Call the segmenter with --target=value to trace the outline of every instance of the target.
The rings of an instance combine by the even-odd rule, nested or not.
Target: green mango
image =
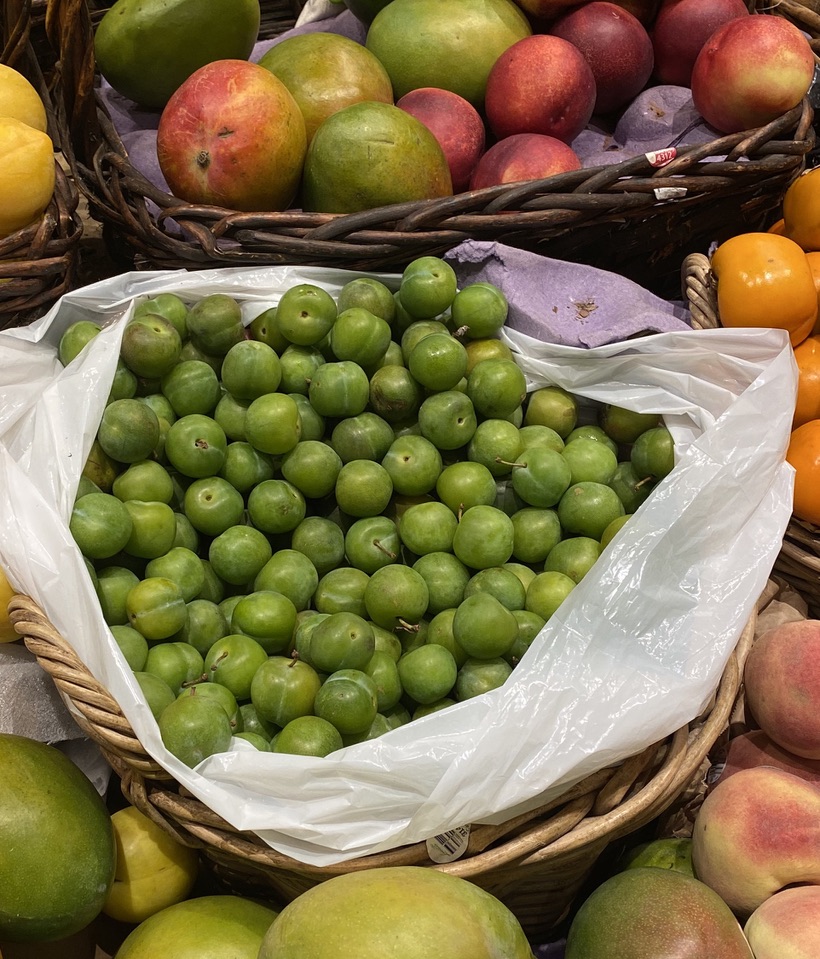
[[[114,835],[106,805],[87,777],[56,747],[21,736],[0,733],[0,830],[3,840],[0,858],[0,940],[20,943],[29,942],[39,943],[66,938],[84,928],[99,914],[114,878],[116,853]]]
[[[116,0],[103,17],[96,31],[94,49],[98,70],[116,91],[147,109],[161,110],[173,92],[195,71],[206,64],[219,59],[249,59],[258,35],[261,17],[259,0]]]
[[[520,922],[502,902],[470,881],[422,866],[398,866],[368,869],[339,875],[318,884],[288,904],[268,928],[256,959],[340,959],[354,956],[358,959],[429,959],[433,956],[449,959],[534,959]]]

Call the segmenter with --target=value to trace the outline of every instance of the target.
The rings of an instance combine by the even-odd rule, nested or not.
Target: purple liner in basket
[[[460,286],[479,281],[491,282],[503,291],[509,303],[507,326],[540,340],[567,346],[590,348],[648,333],[689,330],[688,313],[682,305],[663,300],[632,281],[618,274],[585,265],[554,259],[498,243],[468,240],[460,244],[444,255],[456,273]]]

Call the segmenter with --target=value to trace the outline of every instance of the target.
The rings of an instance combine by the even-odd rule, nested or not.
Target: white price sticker
[[[449,863],[459,858],[466,852],[470,834],[470,825],[464,825],[450,830],[431,838],[426,841],[427,852],[430,859],[437,863]]]

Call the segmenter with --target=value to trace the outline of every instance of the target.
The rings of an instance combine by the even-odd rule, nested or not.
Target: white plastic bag
[[[218,290],[238,298],[248,323],[296,282],[314,282],[335,294],[351,274],[314,268],[270,268],[127,274],[66,295],[42,320],[27,328],[0,333],[0,559],[16,586],[33,597],[99,680],[111,691],[148,752],[199,798],[237,828],[254,830],[272,847],[304,862],[325,865],[414,842],[467,823],[498,822],[542,803],[593,771],[637,752],[697,716],[713,693],[731,651],[772,568],[791,509],[792,471],[784,462],[796,389],[796,369],[787,336],[780,331],[713,331],[659,334],[589,350],[547,345],[510,330],[505,334],[533,388],[554,383],[593,399],[663,414],[676,439],[679,461],[547,625],[503,687],[322,759],[262,753],[242,748],[208,758],[193,772],[164,750],[157,727],[106,625],[84,564],[67,528],[76,487],[110,387],[122,332],[136,298],[170,290],[192,301]],[[60,335],[71,322],[84,317],[108,324],[69,367],[63,370],[55,356]]]

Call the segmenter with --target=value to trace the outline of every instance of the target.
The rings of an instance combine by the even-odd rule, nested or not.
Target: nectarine
[[[768,898],[787,886],[803,883],[820,883],[820,788],[790,773],[767,765],[739,771],[722,782],[709,793],[698,811],[693,830],[693,863],[696,876],[712,888],[739,915],[748,916]]]
[[[774,742],[789,752],[806,759],[820,760],[820,621],[810,619],[784,623],[766,631],[757,639],[747,658],[744,673],[746,704],[757,723]]]

